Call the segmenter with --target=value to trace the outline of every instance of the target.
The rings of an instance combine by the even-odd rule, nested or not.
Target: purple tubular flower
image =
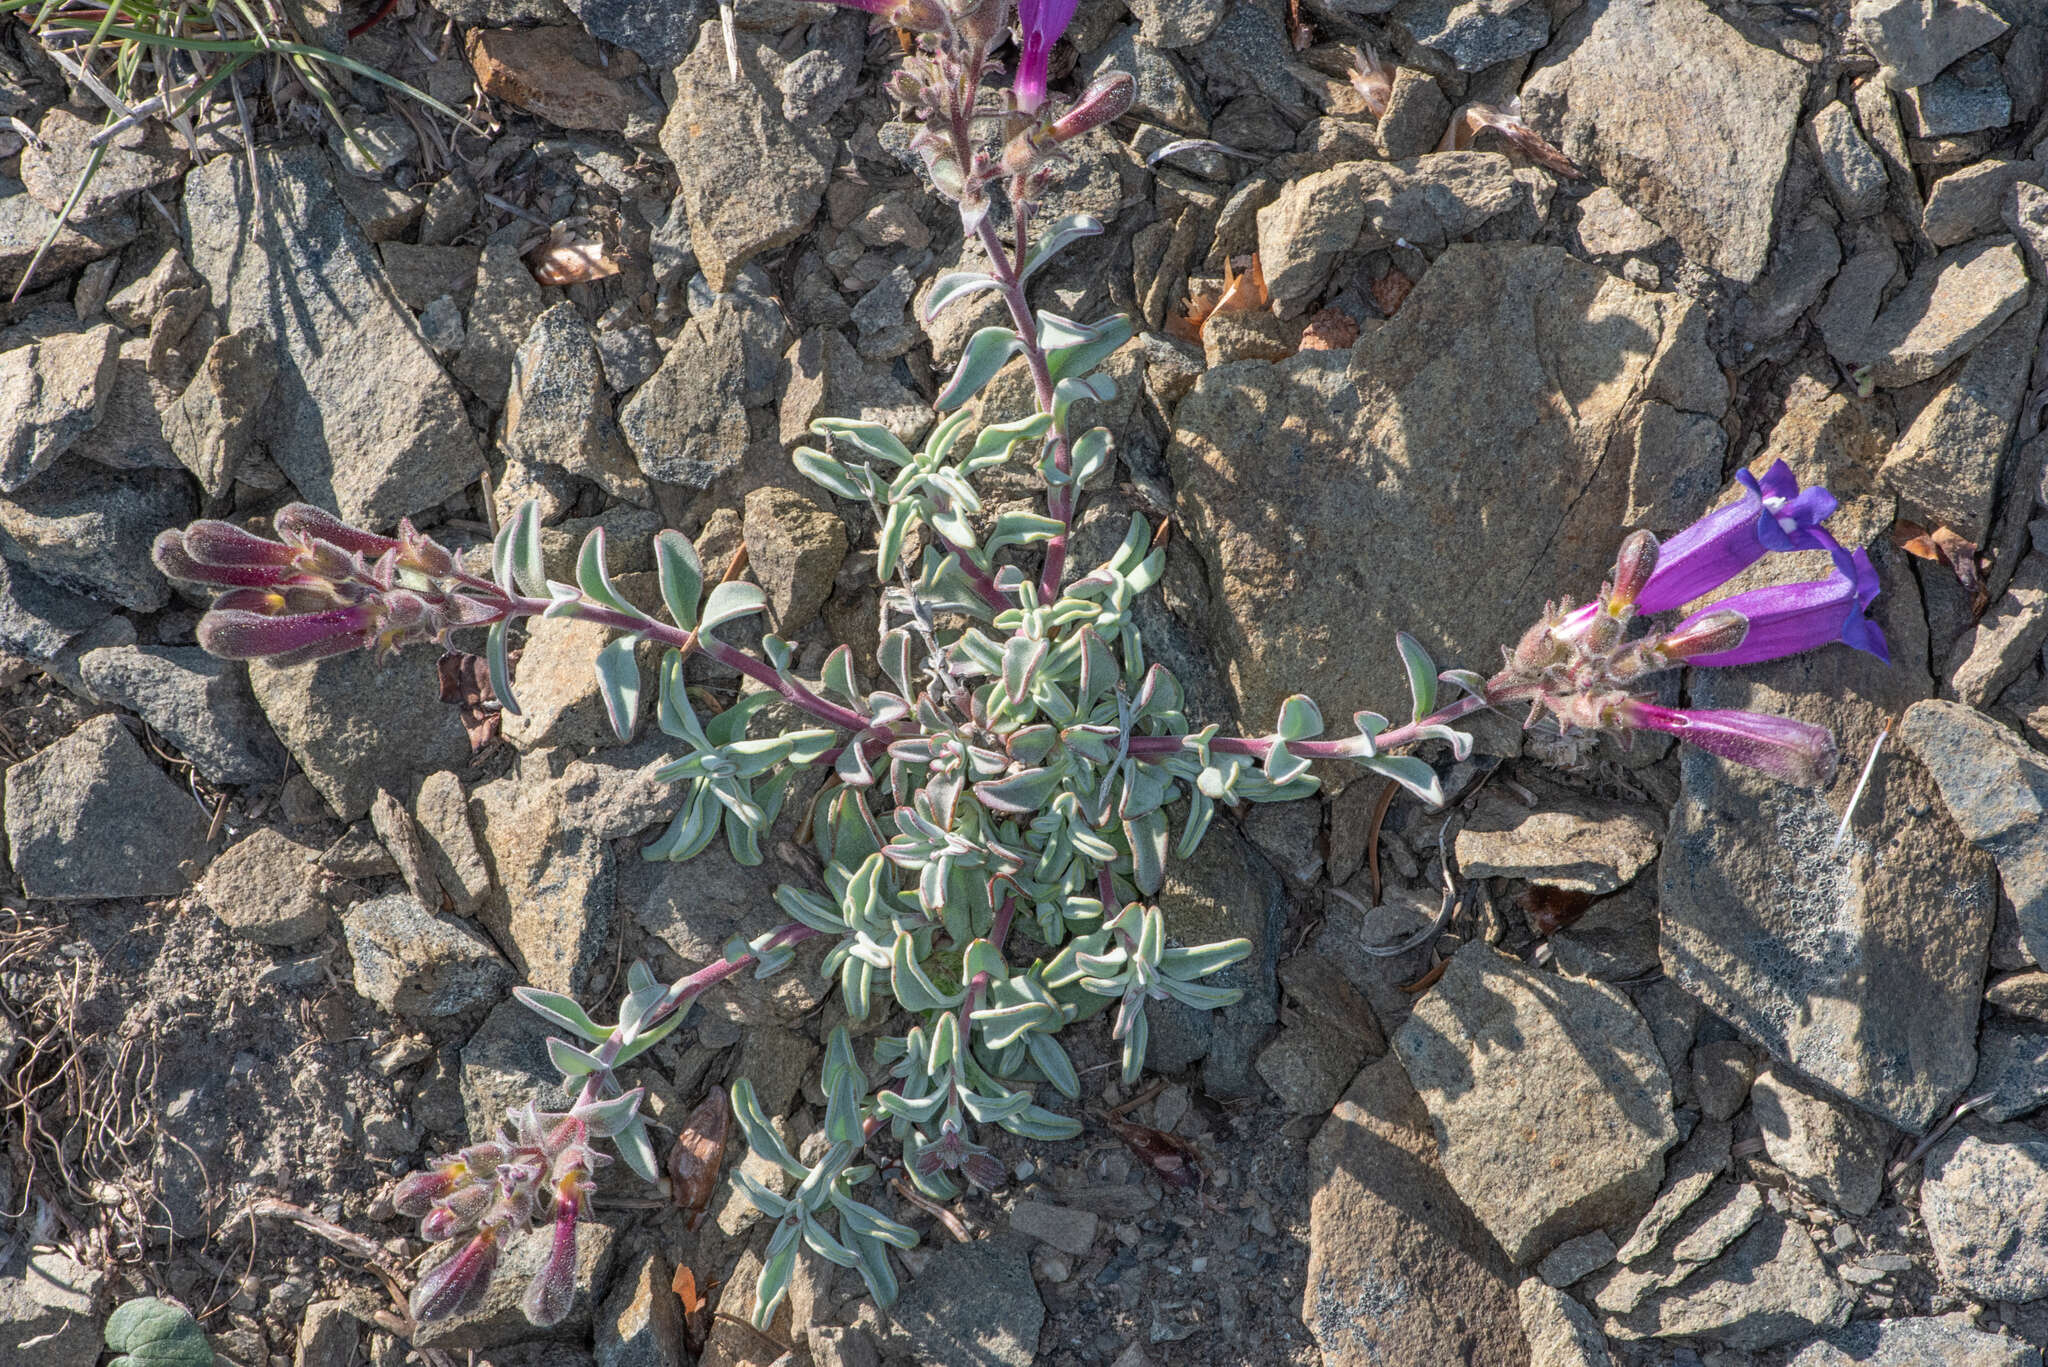
[[[224,659],[248,659],[289,656],[298,662],[351,651],[370,643],[377,621],[377,609],[372,604],[357,604],[321,612],[284,616],[268,616],[246,611],[213,611],[203,616],[197,630],[198,643],[211,654]]]
[[[1823,787],[1833,775],[1838,754],[1832,734],[1825,728],[1779,716],[1721,709],[1680,710],[1631,699],[1619,706],[1617,720],[1625,727],[1665,732],[1722,758],[1757,769],[1787,783],[1807,787]]]
[[[1832,537],[1817,525],[1837,508],[1836,498],[1823,487],[1800,489],[1795,474],[1780,460],[1759,480],[1742,470],[1736,476],[1744,487],[1744,497],[1713,512],[1660,546],[1657,566],[1635,601],[1639,612],[1654,613],[1678,607],[1720,587],[1770,551],[1838,549]]]
[[[1079,0],[1019,0],[1018,16],[1021,35],[1020,54],[1013,87],[1018,105],[1024,111],[1034,113],[1044,104],[1047,92],[1047,72],[1051,48],[1073,20]]]
[[[1836,571],[1826,580],[1766,588],[1735,595],[1713,605],[1709,612],[1735,611],[1747,619],[1750,628],[1735,648],[1692,657],[1688,662],[1697,666],[1734,666],[1783,658],[1840,641],[1889,663],[1888,646],[1878,626],[1864,614],[1879,592],[1878,577],[1865,549],[1831,551]],[[1676,629],[1681,633],[1708,613],[1699,613]]]
[[[542,1327],[554,1325],[566,1317],[574,1303],[577,1287],[577,1219],[581,1203],[575,1196],[557,1201],[549,1259],[529,1283],[522,1297],[522,1310],[530,1323]]]
[[[428,1323],[467,1312],[480,1304],[488,1288],[499,1258],[500,1229],[495,1225],[487,1225],[458,1253],[435,1266],[422,1277],[412,1292],[409,1309],[415,1321]]]

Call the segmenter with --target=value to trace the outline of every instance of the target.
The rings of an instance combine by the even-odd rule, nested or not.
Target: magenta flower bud
[[[1734,645],[1694,655],[1690,662],[1699,666],[1731,666],[1772,660],[1806,652],[1840,641],[1889,663],[1888,646],[1878,626],[1865,615],[1880,590],[1877,575],[1865,549],[1848,552],[1833,549],[1834,571],[1827,580],[1771,587],[1735,595],[1679,625],[1679,633],[1713,612],[1738,611],[1749,623],[1747,634]]]
[[[1638,530],[1625,539],[1618,553],[1608,596],[1608,610],[1615,613],[1634,604],[1657,567],[1660,547],[1657,538],[1647,530]]]
[[[1665,732],[1721,758],[1759,770],[1782,781],[1804,787],[1823,787],[1832,777],[1838,756],[1834,739],[1828,729],[1785,717],[1722,709],[1680,710],[1631,699],[1616,708],[1616,721],[1623,727]]]
[[[1114,121],[1130,109],[1135,100],[1136,84],[1132,75],[1119,71],[1113,71],[1096,80],[1083,94],[1078,102],[1053,123],[1048,133],[1054,142],[1067,141]]]
[[[415,1322],[428,1323],[466,1313],[480,1304],[487,1290],[499,1258],[500,1228],[494,1225],[482,1229],[460,1252],[436,1265],[421,1278],[409,1300],[409,1310]]]
[[[1741,612],[1728,609],[1725,604],[1694,615],[1654,643],[1655,652],[1673,662],[1692,660],[1697,663],[1700,657],[1733,650],[1742,644],[1750,629],[1749,621]]]
[[[225,521],[203,519],[191,523],[182,534],[182,546],[198,562],[213,566],[258,566],[291,567],[296,561],[296,548],[254,534]]]
[[[425,1216],[436,1202],[456,1189],[460,1168],[456,1165],[445,1165],[406,1176],[394,1186],[391,1197],[393,1207],[399,1214],[414,1218]]]
[[[1018,108],[1033,114],[1046,102],[1047,74],[1051,49],[1073,20],[1079,0],[1019,0],[1020,54],[1013,87]]]
[[[203,616],[196,631],[198,642],[209,654],[228,659],[287,657],[300,661],[349,652],[370,644],[378,615],[374,605],[358,604],[315,613],[289,616],[265,616],[243,611],[212,611]]]
[[[493,1187],[481,1181],[459,1186],[444,1197],[420,1221],[421,1238],[429,1242],[439,1242],[474,1228],[484,1219],[496,1197]]]
[[[553,1224],[553,1235],[548,1260],[528,1285],[522,1297],[522,1309],[528,1321],[541,1328],[554,1325],[566,1317],[573,1305],[577,1287],[577,1237],[576,1226],[581,1204],[574,1196],[558,1199]]]
[[[1739,500],[1713,512],[1661,545],[1658,564],[1635,601],[1640,612],[1653,613],[1676,608],[1720,587],[1768,552],[1838,548],[1832,537],[1817,525],[1834,512],[1838,501],[1823,487],[1800,489],[1795,474],[1780,460],[1759,481],[1745,470],[1736,472],[1745,492]]]
[[[166,577],[190,583],[227,588],[261,588],[280,585],[298,576],[299,571],[290,564],[290,548],[267,542],[288,555],[283,564],[254,563],[223,563],[201,560],[193,555],[184,534],[173,529],[158,534],[152,546],[152,561]]]
[[[272,522],[280,535],[300,536],[326,542],[343,550],[373,559],[400,548],[400,541],[374,534],[348,524],[323,509],[304,503],[293,503],[278,511]]]

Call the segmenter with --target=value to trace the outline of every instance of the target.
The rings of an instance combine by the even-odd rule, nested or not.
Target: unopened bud
[[[1741,612],[1723,609],[1706,612],[1657,641],[1654,648],[1658,654],[1674,662],[1735,649],[1741,645],[1749,633],[1749,621]]]
[[[1054,122],[1049,132],[1055,142],[1069,141],[1119,118],[1132,107],[1136,94],[1136,82],[1130,74],[1116,70],[1099,78],[1089,86],[1077,103]]]
[[[397,540],[377,535],[351,525],[323,509],[305,503],[293,503],[279,510],[272,521],[280,535],[302,536],[326,542],[343,550],[373,558],[397,549],[400,544]]]
[[[1608,597],[1608,611],[1616,613],[1633,606],[1657,566],[1659,555],[1659,541],[1648,530],[1639,530],[1625,539],[1618,553]]]
[[[500,1232],[496,1225],[481,1230],[461,1251],[432,1268],[421,1278],[410,1298],[409,1308],[414,1321],[429,1323],[462,1314],[475,1308],[483,1299],[498,1261]]]

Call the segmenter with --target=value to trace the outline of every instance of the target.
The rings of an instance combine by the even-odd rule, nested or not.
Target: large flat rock
[[[275,341],[278,373],[260,428],[270,453],[304,498],[381,530],[466,488],[483,469],[482,455],[458,393],[392,290],[374,248],[344,210],[319,150],[300,145],[258,151],[253,162],[260,180],[260,209],[250,159],[236,153],[219,157],[187,176],[184,205],[194,266],[208,281],[230,331],[261,325]]]
[[[1550,247],[1512,245],[1450,246],[1390,319],[1346,352],[1305,352],[1282,362],[1244,361],[1207,370],[1179,406],[1169,461],[1183,520],[1205,563],[1217,605],[1210,639],[1247,726],[1266,727],[1285,695],[1310,688],[1328,719],[1364,709],[1396,713],[1408,700],[1392,637],[1403,628],[1418,635],[1443,667],[1498,668],[1500,644],[1514,642],[1552,597],[1596,593],[1622,535],[1634,524],[1666,531],[1685,525],[1719,482],[1719,417],[1727,387],[1699,331],[1701,317],[1676,295],[1648,293]]]
[[[1651,1206],[1664,1176],[1664,1153],[1677,1140],[1668,1076],[1648,1025],[1617,988],[1543,973],[1476,941],[1459,950],[1441,979],[1392,1038],[1393,1047],[1430,1114],[1446,1176],[1514,1263],[1527,1266],[1565,1240],[1604,1227],[1625,1227]]]
[[[1801,63],[1753,43],[1699,0],[1592,0],[1566,22],[1520,92],[1530,123],[1638,211],[1671,232],[1693,257],[1741,283],[1754,282],[1770,255],[1778,191],[1800,116],[1808,75]]]
[[[1310,1248],[1302,1317],[1320,1347],[1326,1367],[1364,1367],[1384,1363],[1472,1362],[1521,1367],[1531,1360],[1519,1319],[1511,1271],[1498,1246],[1453,1190],[1438,1160],[1428,1114],[1397,1060],[1387,1056],[1360,1072],[1310,1146]]]

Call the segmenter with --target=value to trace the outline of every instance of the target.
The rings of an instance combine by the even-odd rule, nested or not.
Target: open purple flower
[[[1697,666],[1733,666],[1783,658],[1840,641],[1889,663],[1888,646],[1878,626],[1865,615],[1879,592],[1878,577],[1865,549],[1849,552],[1833,548],[1834,572],[1827,580],[1764,588],[1735,595],[1682,622],[1674,634],[1684,633],[1709,614],[1735,611],[1748,621],[1748,630],[1734,648],[1690,656],[1688,663]]]
[[[1723,709],[1674,709],[1632,698],[1619,706],[1617,720],[1623,727],[1666,732],[1724,759],[1758,769],[1782,781],[1804,787],[1823,787],[1833,775],[1837,754],[1833,735],[1825,728],[1785,717]]]
[[[1742,498],[1713,512],[1660,545],[1656,568],[1635,601],[1639,612],[1654,613],[1678,607],[1720,587],[1770,551],[1837,549],[1837,543],[1818,524],[1834,512],[1838,501],[1822,486],[1802,490],[1792,470],[1780,460],[1759,481],[1745,470],[1736,472],[1745,492]]]
[[[1034,113],[1044,104],[1047,92],[1047,70],[1052,47],[1073,20],[1079,0],[1019,0],[1020,54],[1013,87],[1018,105],[1024,111]]]

